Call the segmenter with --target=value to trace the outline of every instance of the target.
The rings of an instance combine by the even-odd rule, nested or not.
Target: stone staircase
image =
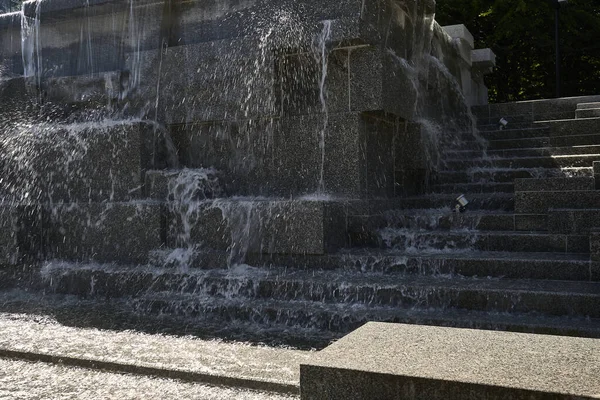
[[[281,338],[285,344],[321,345],[372,320],[596,337],[600,337],[600,265],[590,259],[590,235],[600,222],[600,198],[595,189],[594,162],[600,161],[600,118],[575,118],[575,111],[582,98],[535,103],[553,110],[540,116],[529,111],[530,103],[502,104],[476,108],[481,135],[490,142],[485,155],[469,141],[449,150],[427,194],[399,199],[339,202],[315,198],[289,200],[232,197],[227,180],[218,170],[173,165],[164,152],[165,138],[152,124],[137,122],[108,127],[122,133],[125,139],[110,163],[80,174],[80,182],[92,182],[96,185],[60,193],[63,200],[42,213],[42,223],[50,227],[40,239],[45,250],[40,268],[34,267],[28,280],[23,278],[21,262],[16,268],[21,274],[4,271],[4,285],[43,291],[48,296],[73,296],[117,309],[120,318],[148,318],[153,326],[185,327],[186,334],[211,328],[220,336],[262,340]],[[110,181],[95,178],[114,168],[132,181],[115,190]],[[452,213],[453,200],[462,193],[471,201],[465,213]],[[24,301],[4,298],[3,309],[19,309]],[[510,120],[506,130],[496,129],[499,116]]]

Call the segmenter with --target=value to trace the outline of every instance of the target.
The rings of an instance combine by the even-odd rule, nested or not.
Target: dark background
[[[555,77],[555,45],[554,35],[555,17],[554,8],[550,0],[437,0],[436,19],[442,25],[465,24],[475,38],[477,48],[490,47],[498,57],[496,71],[485,79],[490,91],[490,102],[502,102],[555,97],[556,90]],[[560,9],[562,88],[561,93],[563,97],[586,95],[600,95],[600,0],[569,0],[568,4]]]

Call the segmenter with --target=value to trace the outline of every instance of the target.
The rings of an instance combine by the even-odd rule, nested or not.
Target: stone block
[[[393,143],[395,132],[395,122],[377,115],[353,113],[332,115],[325,121],[317,116],[296,117],[282,120],[279,129],[275,132],[272,174],[272,190],[283,196],[294,194],[311,194],[317,192],[322,176],[324,193],[349,197],[384,197],[391,196],[394,190],[393,151]],[[324,152],[320,147],[324,138]]]
[[[59,105],[76,106],[93,109],[115,105],[121,93],[121,78],[119,72],[109,72],[91,76],[86,75],[80,76],[69,76],[44,79],[41,86],[42,95],[45,101]]]
[[[568,136],[572,135],[576,136],[580,135],[597,134],[600,130],[600,118],[592,118],[590,119],[574,119],[566,120],[548,121],[543,124],[546,125],[550,128],[550,137],[561,136]],[[573,109],[573,119],[575,112]]]
[[[329,399],[421,399],[425,400],[492,399],[550,399],[593,398],[600,390],[596,377],[600,372],[600,343],[593,339],[475,330],[408,325],[375,323],[371,322],[314,355],[312,360],[301,364],[300,371],[301,399],[306,400]]]
[[[169,243],[178,246],[194,246],[199,249],[207,249],[226,250],[230,252],[230,262],[235,263],[244,262],[246,254],[321,254],[338,249],[344,245],[346,240],[346,226],[347,206],[343,203],[336,202],[304,200],[286,201],[216,199],[211,201],[200,202],[192,211],[187,205],[169,204]]]
[[[594,190],[594,178],[590,177],[575,177],[571,178],[546,178],[524,179],[515,179],[515,192],[542,192],[565,191],[574,190],[579,191]]]
[[[375,46],[353,48],[349,53],[349,78],[350,110],[355,111],[383,111],[405,119],[413,119],[417,100],[417,71],[404,59],[393,53],[385,51]]]
[[[483,49],[476,49],[471,51],[471,57],[473,65],[473,69],[479,70],[482,74],[491,73],[496,64],[496,56],[492,50],[488,48]]]
[[[149,252],[160,248],[163,244],[163,233],[161,207],[159,203],[141,202],[130,202],[126,203],[90,203],[74,205],[57,206],[47,211],[45,232],[48,256],[68,260],[129,263],[145,263],[148,259]]]
[[[589,238],[590,242],[589,241],[590,247],[590,255],[592,262],[597,263],[600,262],[600,230],[593,230],[590,234]],[[598,266],[596,263],[596,268]]]
[[[36,185],[40,197],[53,203],[68,202],[120,201],[135,198],[140,194],[142,183],[142,170],[148,167],[144,162],[150,163],[151,153],[145,152],[142,156],[142,147],[152,147],[154,130],[151,126],[141,123],[117,122],[109,122],[104,124],[85,123],[51,126],[46,129],[42,126],[39,131],[32,132],[36,139],[28,150],[29,166],[23,173],[23,167],[18,159],[5,158],[5,169],[16,176],[16,185],[26,190]],[[14,141],[25,140],[17,135]],[[26,177],[31,180],[26,184],[22,181]]]
[[[278,71],[277,84],[281,92],[281,99],[276,100],[282,104],[278,107],[284,115],[297,115],[350,112],[349,86],[350,56],[351,52],[347,49],[327,49],[325,63],[320,52],[316,50],[311,53],[289,54],[283,55],[278,61]]]
[[[21,254],[19,243],[19,235],[20,215],[18,208],[13,206],[2,206],[0,209],[0,268],[6,266],[15,265],[19,261]]]
[[[272,185],[272,154],[274,143],[277,139],[276,133],[283,128],[279,121],[274,119],[265,119],[236,122],[219,122],[173,126],[170,131],[181,165],[188,168],[213,168],[221,172],[226,181],[222,182],[224,190],[239,195],[255,195],[270,194],[269,189]],[[317,139],[310,135],[311,126],[304,126],[304,130],[295,131],[300,135],[295,137],[297,141],[292,144],[286,143],[290,146],[288,154],[289,160],[288,167],[296,166],[293,161],[299,154],[311,156],[304,148],[314,144]],[[304,180],[300,170],[294,170],[296,182]],[[301,143],[300,147],[293,147],[294,143]],[[289,131],[293,130],[295,126],[288,126]],[[288,171],[282,170],[282,175]]]
[[[154,200],[163,201],[176,201],[185,197],[185,201],[195,201],[215,198],[221,196],[222,192],[217,172],[213,169],[186,169],[182,170],[153,170],[145,172],[144,192],[146,197]]]
[[[530,214],[542,214],[547,213],[548,209],[553,208],[578,209],[595,208],[600,208],[600,195],[595,191],[554,191],[550,192],[515,192],[515,210],[517,213]]]
[[[474,47],[474,38],[465,25],[460,24],[456,25],[446,26],[442,27],[447,34],[453,39],[454,39],[458,49],[461,58],[467,65],[472,66],[472,52]]]
[[[595,188],[596,190],[600,190],[600,161],[597,161],[593,162],[593,178],[595,182]]]
[[[596,209],[585,210],[561,209],[550,209],[548,213],[548,228],[551,232],[560,233],[586,234],[592,231],[596,228],[600,228],[600,210]]]
[[[267,49],[263,48],[258,40],[247,38],[226,40],[177,46],[162,51],[148,50],[140,54],[132,53],[128,54],[126,62],[131,75],[131,85],[138,88],[131,95],[133,106],[144,114],[155,116],[169,124],[177,124],[193,122],[247,119],[262,116],[268,117],[276,113],[277,95],[275,91],[275,61],[273,53]]]

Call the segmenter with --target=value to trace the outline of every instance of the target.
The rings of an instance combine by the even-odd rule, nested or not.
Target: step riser
[[[577,110],[576,113],[576,117],[577,119],[584,118],[596,118],[600,117],[600,108],[593,109],[591,108],[589,109],[585,109]]]
[[[390,248],[401,251],[434,251],[438,250],[447,251],[467,249],[486,251],[519,252],[542,252],[589,253],[589,238],[585,236],[549,235],[533,235],[529,236],[517,235],[500,235],[500,236],[470,232],[452,234],[425,234],[410,232],[405,233],[401,230],[385,230],[379,233],[381,247]]]
[[[490,170],[481,170],[477,169],[467,172],[454,172],[438,173],[438,182],[453,183],[459,184],[471,182],[494,183],[511,183],[518,179],[546,178],[561,177],[590,177],[592,174],[592,168],[582,167],[584,168],[563,171],[555,169],[539,169],[507,170],[499,171],[494,169]]]
[[[462,170],[475,167],[489,168],[493,167],[500,168],[557,168],[580,167],[592,167],[594,161],[600,161],[600,156],[596,155],[553,158],[554,157],[541,158],[522,158],[500,159],[475,161],[471,160],[459,161],[450,161],[446,162],[446,169],[450,171],[457,170]]]
[[[600,337],[600,332],[593,330],[561,328],[554,326],[533,326],[513,324],[498,324],[480,321],[472,321],[452,320],[451,318],[418,316],[412,317],[390,311],[385,313],[363,313],[359,315],[349,312],[342,316],[317,309],[305,310],[293,313],[282,313],[273,308],[249,309],[220,308],[211,310],[212,314],[206,314],[206,310],[200,311],[200,307],[192,305],[185,306],[181,304],[169,304],[162,302],[140,302],[135,303],[135,308],[142,313],[148,313],[157,315],[176,314],[188,320],[216,319],[220,322],[245,322],[250,320],[256,323],[264,323],[272,327],[278,324],[283,326],[294,327],[302,325],[313,329],[343,334],[353,331],[368,322],[373,321],[396,323],[445,326],[462,328],[501,330],[545,334],[555,334],[569,336]]]
[[[560,192],[517,192],[515,195],[515,210],[519,213],[523,213],[540,214],[547,213],[550,208],[583,209],[596,208],[600,208],[600,192],[592,191],[564,191]]]
[[[573,155],[596,154],[600,154],[600,146],[582,146],[580,147],[570,147],[548,148],[513,149],[509,150],[496,150],[488,151],[487,155],[492,158],[507,158],[530,157],[547,157],[563,155]],[[463,151],[461,152],[448,152],[448,159],[466,160],[481,157],[481,152],[475,151]]]
[[[150,294],[162,291],[192,295],[190,303],[196,303],[203,313],[210,314],[214,306],[210,300],[211,297],[224,298],[249,298],[248,305],[252,304],[252,299],[262,299],[290,301],[336,303],[345,304],[341,308],[350,308],[356,304],[387,307],[404,308],[466,309],[476,311],[507,312],[516,312],[520,313],[537,312],[547,315],[576,315],[600,317],[600,294],[592,295],[544,292],[532,292],[520,289],[500,290],[486,288],[484,280],[481,287],[463,288],[448,286],[425,286],[408,283],[404,284],[400,281],[383,286],[365,284],[356,286],[345,284],[342,276],[337,282],[325,281],[298,281],[275,278],[258,278],[254,281],[251,277],[229,278],[216,278],[189,277],[182,279],[174,274],[152,279],[151,275],[140,277],[116,274],[103,277],[97,274],[87,277],[83,274],[56,284],[55,292],[64,293],[103,297],[121,297],[125,294],[115,289],[128,287],[130,292],[137,296],[145,293],[142,288],[150,284],[146,290]],[[179,308],[186,309],[191,305],[176,299],[167,306],[174,312]],[[82,293],[81,289],[88,282],[89,293]],[[200,303],[201,299],[206,299],[204,304]]]
[[[435,185],[431,187],[431,192],[436,193],[444,193],[448,194],[459,193],[514,193],[514,185],[510,183],[504,184],[485,184],[463,185]]]
[[[598,317],[600,306],[600,296],[574,296],[556,293],[536,294],[528,292],[500,293],[484,291],[470,291],[458,292],[451,290],[444,292],[433,289],[425,289],[413,292],[409,289],[404,288],[397,290],[380,290],[380,301],[372,301],[371,291],[351,293],[346,294],[359,300],[355,304],[400,308],[459,310],[524,313],[534,312],[554,316],[583,316]],[[360,319],[361,313],[352,312],[352,303],[341,306],[338,314],[327,313],[326,323],[316,322],[320,320],[318,308],[308,307],[298,310],[280,310],[261,307],[252,308],[251,302],[245,307],[234,306],[230,307],[212,305],[208,302],[204,303],[173,301],[162,301],[150,304],[152,311],[167,314],[185,315],[191,317],[204,317],[211,316],[221,318],[235,315],[234,320],[281,324],[292,326],[299,325],[303,327],[337,331],[345,329],[332,321]],[[386,314],[394,312],[392,308]]]
[[[499,140],[489,141],[488,144],[487,150],[504,150],[513,149],[532,148],[536,148],[545,147],[549,146],[551,142],[550,138],[545,137],[543,138],[524,139],[516,140]]]
[[[552,137],[549,142],[550,146],[555,147],[577,146],[581,146],[600,145],[600,134],[593,134],[592,132],[588,132],[588,134],[586,134],[575,136],[562,136]]]
[[[577,104],[577,110],[594,109],[600,109],[600,102],[588,102],[586,103],[581,103]]]
[[[550,130],[546,128],[533,128],[529,129],[507,129],[503,130],[483,131],[480,132],[481,136],[489,141],[496,140],[523,139],[527,139],[544,137],[548,137],[550,133]]]
[[[469,205],[469,210],[493,210],[510,211],[514,209],[514,198],[495,197],[491,197],[487,198],[472,199]],[[405,209],[437,209],[447,207],[454,207],[454,201],[447,199],[440,199],[430,198],[428,199],[405,199],[400,201],[400,208]]]

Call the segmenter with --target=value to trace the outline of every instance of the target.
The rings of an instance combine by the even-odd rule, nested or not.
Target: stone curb
[[[189,382],[200,383],[218,386],[222,386],[247,389],[277,393],[299,395],[299,385],[272,382],[234,377],[221,375],[215,375],[197,372],[134,365],[56,355],[5,349],[0,348],[0,358],[5,358],[56,364],[60,365],[121,373],[126,373],[144,376],[150,376],[160,378],[174,379]]]

